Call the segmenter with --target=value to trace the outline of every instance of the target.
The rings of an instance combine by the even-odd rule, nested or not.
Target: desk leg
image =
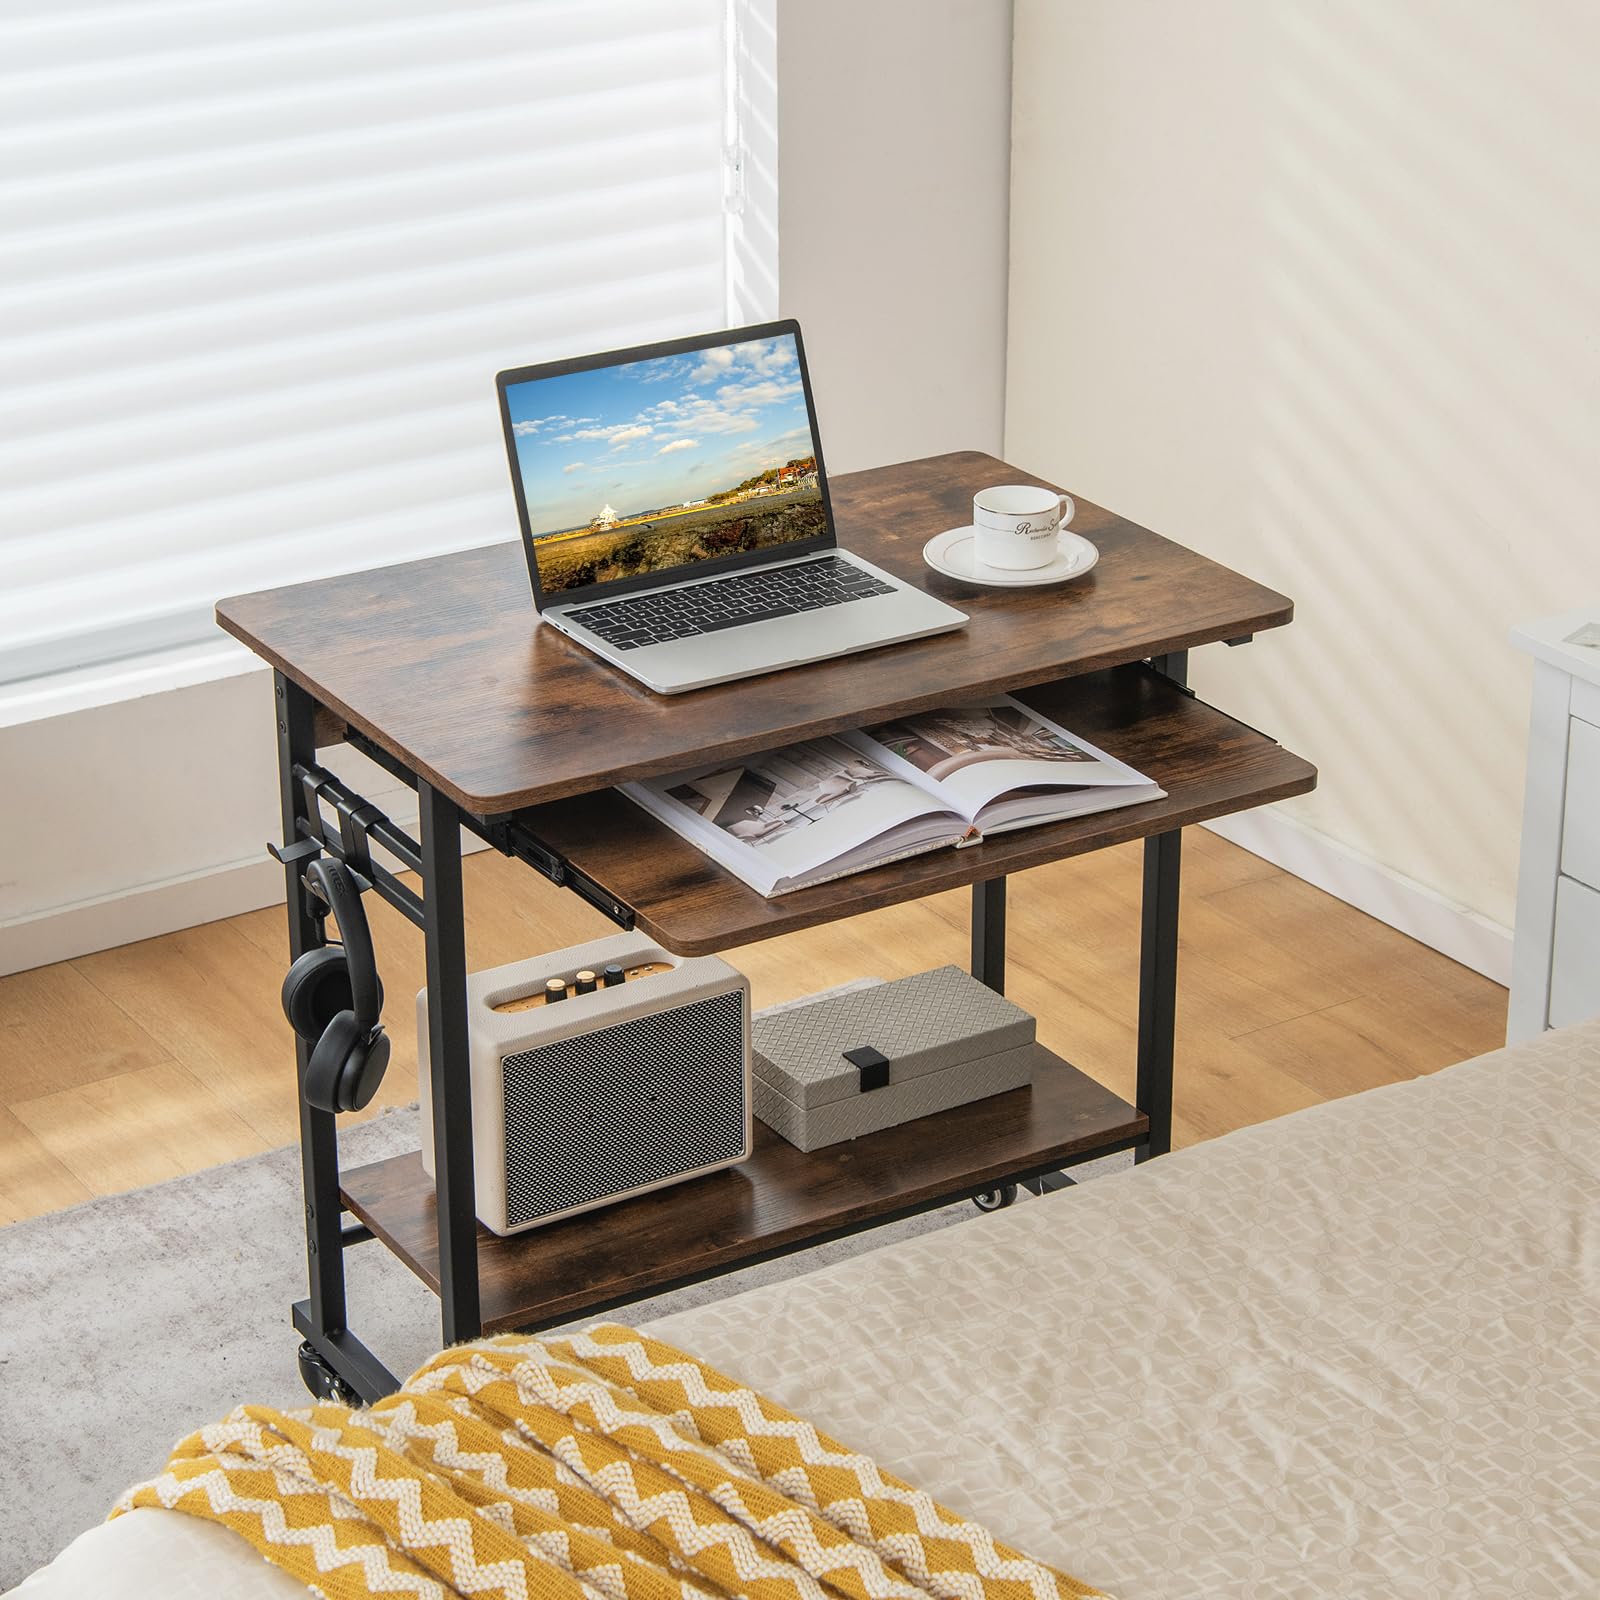
[[[1005,984],[1006,899],[1007,879],[1003,877],[973,884],[971,919],[971,971],[973,976],[998,993],[1003,993]]]
[[[338,1157],[334,1114],[310,1107],[301,1093],[298,1097],[309,1289],[305,1312],[318,1333],[335,1334],[344,1330],[347,1312],[341,1233]],[[315,763],[314,703],[308,694],[281,674],[274,674],[283,839],[290,846],[303,836],[298,823],[306,816],[304,790],[293,774],[296,763]],[[301,880],[303,863],[285,865],[286,901],[291,962],[327,941],[321,922],[310,913]],[[309,1044],[297,1038],[297,1073],[302,1080],[312,1051]]]
[[[373,1401],[398,1387],[398,1380],[348,1331],[343,1249],[352,1239],[343,1233],[335,1115],[308,1105],[302,1092],[298,1097],[309,1297],[291,1306],[291,1321],[303,1340],[300,1352],[301,1375],[317,1396]],[[275,675],[275,711],[280,769],[280,795],[284,843],[289,847],[306,837],[299,824],[307,818],[305,790],[295,777],[295,764],[315,764],[314,700],[280,673]],[[327,942],[321,920],[312,915],[301,879],[304,864],[295,860],[285,866],[286,904],[291,960]],[[297,1086],[304,1078],[312,1047],[297,1039]]]
[[[1175,1018],[1178,950],[1181,856],[1181,829],[1146,839],[1144,849],[1136,1103],[1149,1119],[1149,1141],[1135,1151],[1136,1162],[1169,1152],[1171,1147]],[[1152,666],[1180,684],[1187,681],[1187,652],[1176,652],[1152,660]]]
[[[475,1205],[460,825],[460,813],[453,803],[420,778],[417,783],[424,882],[424,923],[429,1029],[430,1092],[432,1101],[442,1332],[445,1345],[477,1337],[481,1331]]]

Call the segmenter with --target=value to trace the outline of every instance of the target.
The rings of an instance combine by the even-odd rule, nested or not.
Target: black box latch
[[[888,1086],[890,1073],[890,1060],[876,1049],[869,1046],[861,1046],[843,1052],[844,1058],[857,1068],[860,1092],[864,1093]]]

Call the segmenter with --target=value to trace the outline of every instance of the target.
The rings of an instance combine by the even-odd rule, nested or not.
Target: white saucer
[[[1009,570],[980,565],[975,558],[975,530],[971,525],[949,530],[934,537],[924,546],[923,557],[928,566],[944,575],[973,585],[1029,587],[1055,584],[1079,577],[1094,567],[1099,557],[1098,548],[1080,536],[1064,530],[1058,537],[1058,552],[1047,565],[1024,570]]]

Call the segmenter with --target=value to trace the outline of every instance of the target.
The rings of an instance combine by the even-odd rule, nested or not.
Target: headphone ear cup
[[[378,1027],[365,1045],[358,1045],[349,1057],[339,1085],[340,1111],[360,1111],[370,1103],[382,1081],[390,1055],[390,1040],[382,1029]]]
[[[340,947],[326,946],[305,953],[294,962],[285,977],[281,996],[284,1013],[297,1035],[308,1043],[317,1045],[334,1019],[342,1012],[352,1010],[352,990],[344,952]]]
[[[341,1086],[345,1079],[352,1052],[361,1046],[362,1032],[352,1010],[345,1010],[334,1016],[316,1042],[307,1065],[302,1091],[307,1103],[315,1108],[336,1113],[346,1108],[340,1102]]]

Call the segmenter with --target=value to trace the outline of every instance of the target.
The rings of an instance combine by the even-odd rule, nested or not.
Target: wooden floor
[[[16,1220],[293,1142],[297,1131],[291,1037],[278,1003],[287,950],[281,909],[268,909],[0,980],[0,1223]],[[1437,1069],[1503,1043],[1506,991],[1200,828],[1186,834],[1177,1060],[1176,1141],[1182,1145],[1334,1097]],[[1129,1100],[1133,1099],[1140,847],[1132,845],[1029,872],[1011,883],[1008,994],[1040,1018],[1040,1039]],[[732,952],[764,1005],[864,974],[892,977],[967,958],[968,893],[960,891]],[[614,930],[594,912],[519,865],[484,851],[466,861],[469,965],[493,966]],[[401,1105],[417,1097],[413,995],[422,983],[421,934],[388,907],[376,903],[371,914],[386,988],[394,1057],[376,1105]]]

